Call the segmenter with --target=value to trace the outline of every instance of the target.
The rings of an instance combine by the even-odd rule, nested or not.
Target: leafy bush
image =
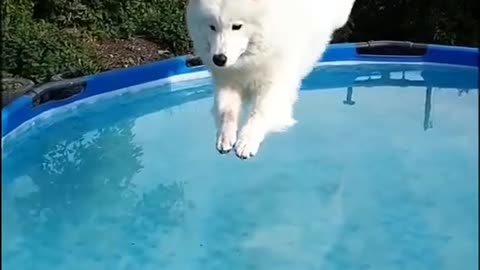
[[[63,28],[78,28],[87,29],[101,36],[126,38],[135,35],[142,35],[165,46],[165,48],[177,54],[185,53],[190,47],[190,42],[187,34],[184,17],[186,0],[124,0],[122,1],[114,0],[34,0],[34,14],[35,18],[42,18]]]
[[[185,18],[186,0],[178,0],[174,1],[170,0],[155,0],[151,2],[156,2],[153,9],[147,9],[145,13],[146,17],[142,21],[137,32],[144,35],[148,38],[158,42],[176,54],[182,54],[190,52],[192,46],[191,41],[187,33]]]
[[[82,41],[82,33],[100,38],[124,38],[141,35],[162,45],[162,47],[176,54],[185,54],[191,47],[184,20],[184,13],[186,0],[100,0],[4,0],[2,4],[2,30],[3,34],[2,51],[2,70],[10,73],[39,81],[48,80],[54,74],[66,72],[80,72],[84,74],[92,73],[100,70],[100,66],[96,63],[94,52],[89,46]]]
[[[29,0],[7,0],[2,3],[2,14],[2,50],[1,54],[2,70],[6,71],[15,75],[20,76],[34,80],[38,82],[47,80],[52,76],[58,73],[69,71],[80,71],[84,74],[96,72],[97,70],[92,51],[82,44],[77,37],[62,31],[53,25],[43,21],[35,22],[32,20],[33,6]]]
[[[478,0],[425,0],[421,1],[413,0],[356,0],[350,19],[350,26],[351,30],[347,41],[361,41],[385,39],[396,40],[406,40],[415,42],[432,43],[476,47],[480,46],[477,28],[480,22],[478,15],[479,11]]]

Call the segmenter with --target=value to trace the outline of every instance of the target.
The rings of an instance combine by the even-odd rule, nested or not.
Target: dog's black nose
[[[217,54],[213,56],[213,60],[214,64],[221,67],[225,65],[227,61],[227,57],[223,54]]]

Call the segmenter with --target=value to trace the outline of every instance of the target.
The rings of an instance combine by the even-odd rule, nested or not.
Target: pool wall
[[[2,109],[2,139],[13,131],[25,125],[36,117],[55,113],[56,109],[66,105],[70,105],[102,96],[113,95],[120,92],[133,91],[146,88],[185,80],[209,77],[208,72],[198,59],[186,56],[181,56],[149,64],[122,69],[115,70],[84,77],[53,82],[37,86]],[[408,42],[390,41],[371,41],[373,42],[331,44],[327,49],[318,65],[341,64],[358,62],[387,63],[393,62],[417,64],[427,63],[453,65],[475,68],[479,68],[479,52],[477,48],[457,47],[440,45],[420,44]],[[446,80],[445,84],[440,83],[434,87],[451,87]],[[478,85],[462,85],[466,88],[478,88]],[[331,87],[340,87],[344,85],[331,85]],[[352,81],[356,75],[352,73]]]

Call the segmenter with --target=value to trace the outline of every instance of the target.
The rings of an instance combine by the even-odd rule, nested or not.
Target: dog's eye
[[[242,25],[243,24],[234,24],[232,27],[233,30],[237,30],[241,29]]]
[[[209,26],[212,31],[216,31],[216,29],[214,25],[211,25]]]

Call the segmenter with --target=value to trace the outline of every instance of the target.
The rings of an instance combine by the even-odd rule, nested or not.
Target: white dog
[[[354,0],[189,0],[187,11],[187,27],[193,42],[195,52],[201,59],[211,73],[216,89],[213,111],[215,115],[217,127],[217,148],[220,153],[228,153],[233,147],[239,158],[246,159],[255,155],[267,133],[282,131],[295,124],[293,109],[302,80],[310,73],[330,42],[333,32],[347,22]],[[246,122],[238,133],[240,116],[245,103],[253,106]]]

